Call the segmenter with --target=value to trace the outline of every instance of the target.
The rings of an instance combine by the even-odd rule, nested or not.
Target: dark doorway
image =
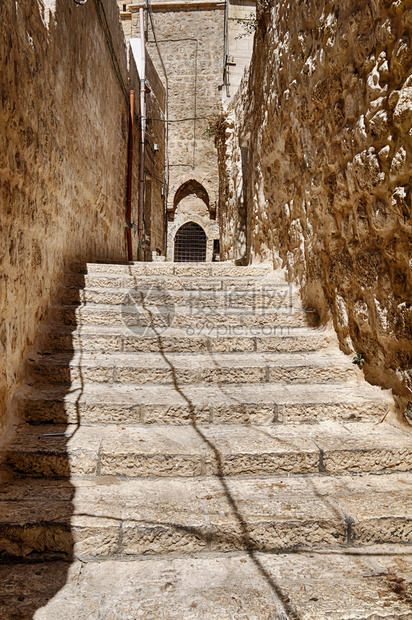
[[[220,243],[219,239],[215,239],[213,242],[213,251],[212,262],[220,261]]]
[[[204,262],[206,259],[206,235],[201,226],[193,222],[189,222],[181,227],[176,233],[174,247],[174,258],[175,262]]]

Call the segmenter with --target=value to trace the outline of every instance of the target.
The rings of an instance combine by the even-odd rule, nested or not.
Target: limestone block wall
[[[6,422],[7,402],[14,389],[22,380],[24,359],[36,336],[39,326],[58,290],[65,264],[72,260],[126,260],[125,215],[128,121],[127,95],[130,86],[139,87],[128,82],[126,49],[115,0],[90,0],[83,6],[78,6],[71,0],[16,2],[12,0],[1,0],[0,10],[0,209],[0,430]],[[137,221],[137,186],[136,182],[132,218]],[[113,57],[108,51],[108,36],[111,42]],[[138,148],[134,168],[138,171]]]
[[[219,143],[221,177],[220,212],[223,257],[243,257],[252,262],[268,258],[287,267],[289,278],[298,282],[308,304],[316,308],[323,319],[330,313],[343,349],[364,354],[366,377],[410,398],[412,386],[412,220],[411,162],[412,158],[412,5],[411,0],[342,2],[304,0],[298,3],[280,0],[271,8],[261,9],[249,77],[244,80],[233,111],[227,120],[226,139]]]
[[[169,208],[173,207],[174,196],[182,184],[191,179],[195,179],[204,186],[209,195],[210,202],[215,204],[217,199],[218,171],[216,152],[213,143],[205,134],[209,122],[208,118],[220,112],[220,107],[223,61],[223,8],[212,6],[205,8],[194,7],[189,10],[184,7],[163,8],[158,10],[153,2],[156,34],[168,75],[168,83],[169,119],[180,122],[171,122],[169,126]],[[156,63],[155,46],[153,42],[153,35],[149,32],[149,47]],[[181,120],[196,118],[200,120]]]

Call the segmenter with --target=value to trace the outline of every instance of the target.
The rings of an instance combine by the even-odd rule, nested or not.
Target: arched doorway
[[[207,240],[206,235],[202,227],[194,222],[189,222],[180,227],[176,234],[174,242],[174,258],[175,262],[205,262],[206,258],[206,244]]]

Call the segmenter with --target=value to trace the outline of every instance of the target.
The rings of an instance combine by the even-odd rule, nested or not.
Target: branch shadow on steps
[[[256,546],[250,534],[247,521],[243,516],[231,492],[225,476],[221,454],[213,442],[209,439],[198,425],[196,419],[196,410],[195,405],[187,395],[178,382],[176,370],[164,349],[161,334],[157,328],[153,313],[145,303],[143,294],[141,300],[141,305],[150,317],[150,327],[155,334],[157,339],[159,353],[169,368],[174,388],[181,396],[188,406],[190,422],[191,426],[213,456],[217,471],[215,475],[218,479],[232,513],[236,520],[240,530],[239,542],[241,541],[242,547],[272,591],[278,620],[300,620],[290,601],[289,598],[267,570],[258,557]]]

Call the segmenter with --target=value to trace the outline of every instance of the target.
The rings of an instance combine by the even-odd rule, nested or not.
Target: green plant
[[[223,137],[226,127],[226,116],[222,113],[218,114],[214,114],[209,120],[208,125],[205,130],[204,133],[207,138],[215,138],[215,141]]]
[[[362,368],[365,362],[364,358],[362,353],[358,353],[353,359],[353,363],[357,365],[361,368]]]

